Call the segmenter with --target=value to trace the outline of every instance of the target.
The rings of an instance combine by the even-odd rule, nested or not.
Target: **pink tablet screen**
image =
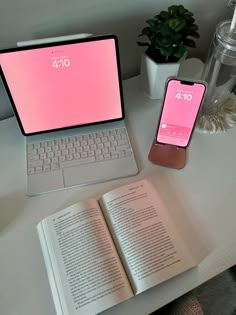
[[[0,54],[0,63],[9,89],[24,130],[26,134],[72,126],[111,120],[122,118],[122,111],[115,43],[115,39],[107,39],[76,43],[57,46],[7,52]]]

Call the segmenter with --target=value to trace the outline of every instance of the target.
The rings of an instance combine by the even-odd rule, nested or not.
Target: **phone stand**
[[[152,163],[172,168],[180,169],[184,167],[186,163],[187,157],[187,152],[186,148],[183,148],[172,145],[164,144],[156,144],[154,141],[153,143],[149,153],[148,158]]]

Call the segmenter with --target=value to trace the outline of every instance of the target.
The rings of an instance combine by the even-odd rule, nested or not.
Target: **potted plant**
[[[195,42],[192,38],[199,38],[198,27],[195,23],[194,15],[182,5],[171,5],[167,11],[162,11],[157,15],[145,22],[149,25],[144,28],[139,36],[144,36],[149,40],[146,42],[136,42],[141,46],[147,46],[147,49],[142,58],[141,67],[141,78],[143,82],[143,87],[150,97],[160,99],[163,95],[166,78],[172,75],[177,75],[179,68],[181,58],[185,56],[187,51],[187,47],[196,47]]]

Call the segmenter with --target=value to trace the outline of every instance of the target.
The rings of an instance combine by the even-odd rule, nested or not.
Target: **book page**
[[[58,299],[61,303],[62,314],[81,314],[86,315],[96,314],[133,296],[133,293],[109,232],[102,213],[96,200],[91,200],[86,202],[76,204],[45,219],[38,230],[43,229],[47,244],[56,285],[58,292],[54,292],[54,298],[58,310]]]
[[[170,278],[187,269],[194,266],[195,264],[184,243],[180,237],[159,196],[152,184],[145,180],[143,180],[117,189],[103,195],[101,202],[106,219],[112,227],[110,230],[115,230],[112,234],[124,265],[130,278],[135,294],[139,293]]]

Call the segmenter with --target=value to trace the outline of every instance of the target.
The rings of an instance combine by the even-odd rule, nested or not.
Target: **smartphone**
[[[156,137],[156,143],[173,145],[185,148],[189,145],[198,115],[207,87],[205,82],[201,81],[187,81],[174,77],[170,77],[166,82],[161,112],[157,128]]]

